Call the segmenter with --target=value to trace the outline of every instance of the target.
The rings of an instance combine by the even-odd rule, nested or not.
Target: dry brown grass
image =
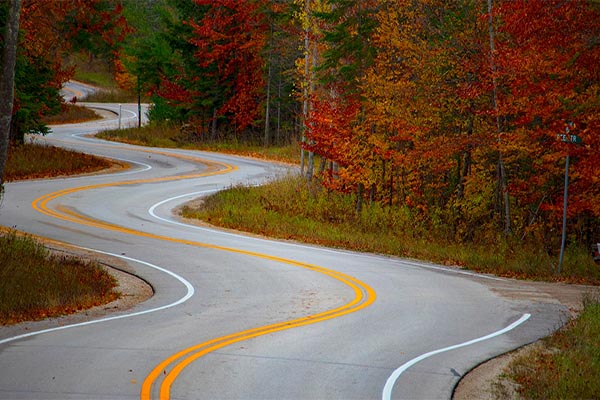
[[[119,297],[119,293],[115,291],[116,281],[96,263],[76,258],[53,254],[31,238],[18,236],[14,231],[0,237],[0,326],[28,320],[36,320],[71,313],[94,306],[107,303]]]
[[[108,160],[93,156],[63,149],[55,147],[32,143],[10,146],[8,157],[5,169],[5,181],[9,182],[17,180],[42,178],[76,174],[89,173],[105,169],[111,167],[112,163]]]
[[[43,119],[43,122],[50,125],[85,122],[99,119],[102,117],[92,110],[83,106],[66,103],[63,110],[59,115],[48,116]]]

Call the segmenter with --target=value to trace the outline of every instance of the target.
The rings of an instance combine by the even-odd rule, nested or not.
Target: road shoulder
[[[485,400],[495,400],[501,398],[518,398],[513,383],[504,378],[506,369],[515,358],[533,350],[540,345],[538,341],[482,363],[464,375],[455,388],[452,398],[454,400],[468,400],[472,399]],[[518,281],[528,289],[520,291],[510,290],[508,285],[496,285],[492,290],[506,297],[534,299],[538,301],[559,303],[569,308],[569,318],[575,318],[583,308],[583,300],[586,295],[600,290],[598,287],[593,286],[543,282]]]

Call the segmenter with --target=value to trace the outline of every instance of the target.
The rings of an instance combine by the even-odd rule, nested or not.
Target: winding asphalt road
[[[459,378],[480,362],[547,335],[564,323],[566,308],[519,283],[409,260],[341,251],[283,241],[268,240],[181,223],[172,211],[175,207],[200,196],[237,184],[258,184],[287,172],[283,166],[255,160],[204,152],[144,148],[101,141],[86,135],[118,124],[116,115],[102,122],[54,127],[52,135],[37,140],[121,160],[132,167],[124,172],[63,179],[48,179],[7,184],[0,214],[1,225],[120,258],[131,271],[151,284],[156,292],[152,298],[127,311],[113,313],[103,319],[72,325],[69,318],[0,329],[0,399],[428,399],[449,398]],[[124,105],[122,123],[137,123],[136,105]]]

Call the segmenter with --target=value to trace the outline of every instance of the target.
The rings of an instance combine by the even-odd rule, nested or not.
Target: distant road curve
[[[77,102],[83,100],[89,95],[95,93],[98,89],[91,85],[73,80],[71,80],[66,83],[61,91],[61,93],[65,99],[65,101],[72,101],[74,98]]]

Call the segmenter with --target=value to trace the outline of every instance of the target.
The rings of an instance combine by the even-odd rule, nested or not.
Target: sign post
[[[563,261],[566,239],[567,209],[568,192],[569,170],[569,161],[570,163],[569,150],[567,152],[565,167],[564,193],[563,200],[563,212],[562,231],[561,246],[558,267],[558,272],[560,275]],[[569,121],[566,127],[566,134],[558,134],[558,139],[565,143],[576,144],[582,144],[582,138],[574,134],[570,134],[570,131],[575,128],[574,123]]]

